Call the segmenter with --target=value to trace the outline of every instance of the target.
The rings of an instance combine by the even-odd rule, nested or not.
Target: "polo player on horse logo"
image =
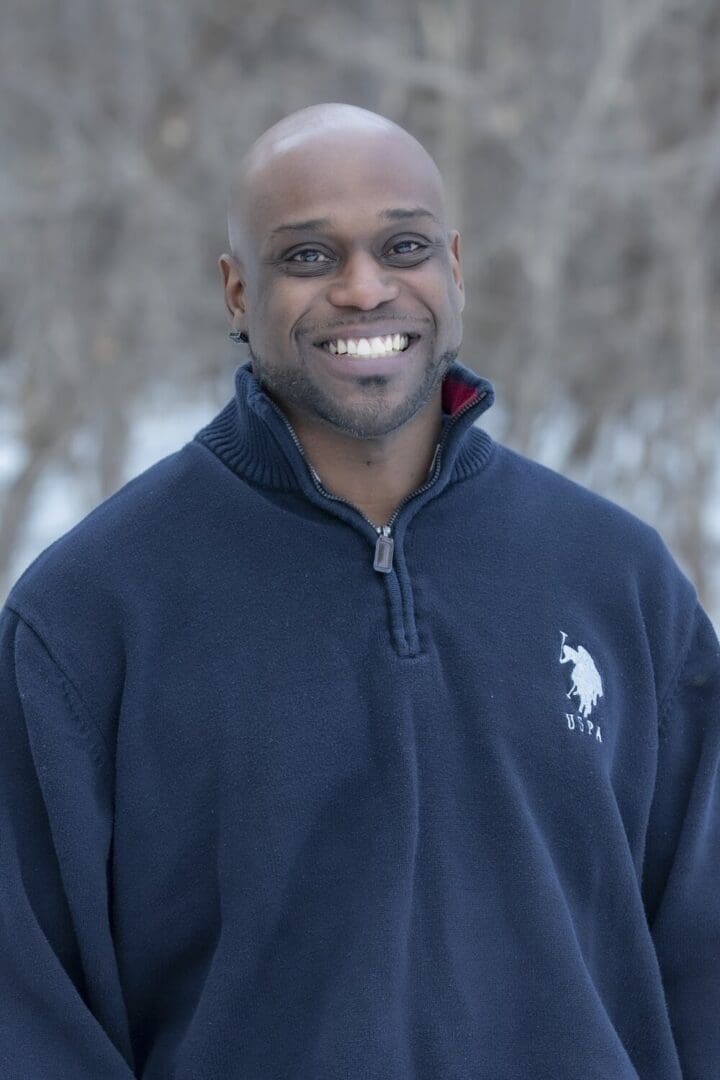
[[[589,715],[599,698],[603,696],[602,680],[595,664],[589,652],[581,644],[575,649],[565,644],[568,635],[561,631],[562,637],[560,663],[569,663],[573,664],[572,677],[572,686],[566,696],[570,698],[575,693],[578,699],[580,716],[584,718]]]

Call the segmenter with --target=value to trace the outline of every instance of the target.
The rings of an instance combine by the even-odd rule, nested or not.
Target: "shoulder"
[[[493,455],[495,514],[501,518],[500,533],[531,595],[546,586],[566,603],[581,602],[596,622],[610,627],[615,639],[628,641],[642,637],[656,660],[660,686],[666,681],[662,673],[672,670],[690,637],[698,608],[697,590],[656,529],[616,503],[500,444]]]
[[[225,485],[236,491],[230,471],[205,447],[194,440],[129,481],[39,555],[11,589],[5,607],[31,629],[69,679],[81,692],[91,711],[104,715],[112,712],[106,696],[121,684],[128,651],[150,626],[170,618],[183,581],[213,557],[211,532],[230,502]]]
[[[151,572],[153,565],[172,555],[172,548],[203,514],[204,506],[212,496],[212,456],[199,443],[191,442],[181,449],[156,463],[125,484],[41,553],[22,574],[9,593],[7,605],[32,623],[42,623],[42,612],[59,607],[69,610],[77,606],[79,599],[93,597],[100,603],[119,588],[124,579],[130,581],[141,572]]]
[[[501,444],[496,443],[493,463],[497,490],[502,491],[507,508],[507,516],[521,525],[533,543],[563,546],[564,554],[595,552],[597,559],[611,561],[621,557],[625,564],[630,558],[658,560],[670,569],[675,563],[658,531],[640,518],[610,499],[595,492],[568,477]]]

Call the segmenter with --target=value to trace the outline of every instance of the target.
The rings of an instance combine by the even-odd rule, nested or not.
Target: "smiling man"
[[[40,557],[12,590],[0,622],[0,979],[1,1075],[36,1080],[337,1080],[707,1080],[720,1074],[720,647],[693,589],[653,530],[614,505],[496,443],[475,423],[494,399],[490,384],[458,361],[464,295],[458,234],[448,225],[438,169],[414,138],[383,117],[345,105],[322,105],[286,117],[249,148],[232,181],[230,252],[219,259],[232,336],[248,345],[230,402],[187,445],[128,484]]]
[[[282,121],[256,143],[242,164],[230,211],[230,236],[234,254],[221,257],[226,299],[236,329],[251,336],[254,373],[291,422],[312,466],[321,467],[329,486],[368,514],[386,520],[399,502],[423,480],[441,432],[441,383],[460,348],[463,295],[458,232],[447,230],[442,183],[437,167],[419,143],[395,124],[362,110],[336,106],[305,110]]]

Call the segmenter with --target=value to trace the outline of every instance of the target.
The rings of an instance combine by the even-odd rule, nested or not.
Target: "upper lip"
[[[412,330],[406,327],[395,327],[384,325],[385,326],[344,327],[334,330],[314,339],[314,344],[318,346],[330,341],[345,340],[356,340],[362,338],[371,339],[376,337],[383,338],[397,334],[404,335],[410,338],[419,337],[420,333],[416,330]]]

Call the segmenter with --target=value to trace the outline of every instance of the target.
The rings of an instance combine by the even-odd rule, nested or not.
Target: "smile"
[[[403,334],[396,334],[379,337],[346,339],[337,339],[324,342],[322,346],[333,355],[344,355],[373,358],[389,356],[405,351],[408,347],[411,339],[409,335]]]

